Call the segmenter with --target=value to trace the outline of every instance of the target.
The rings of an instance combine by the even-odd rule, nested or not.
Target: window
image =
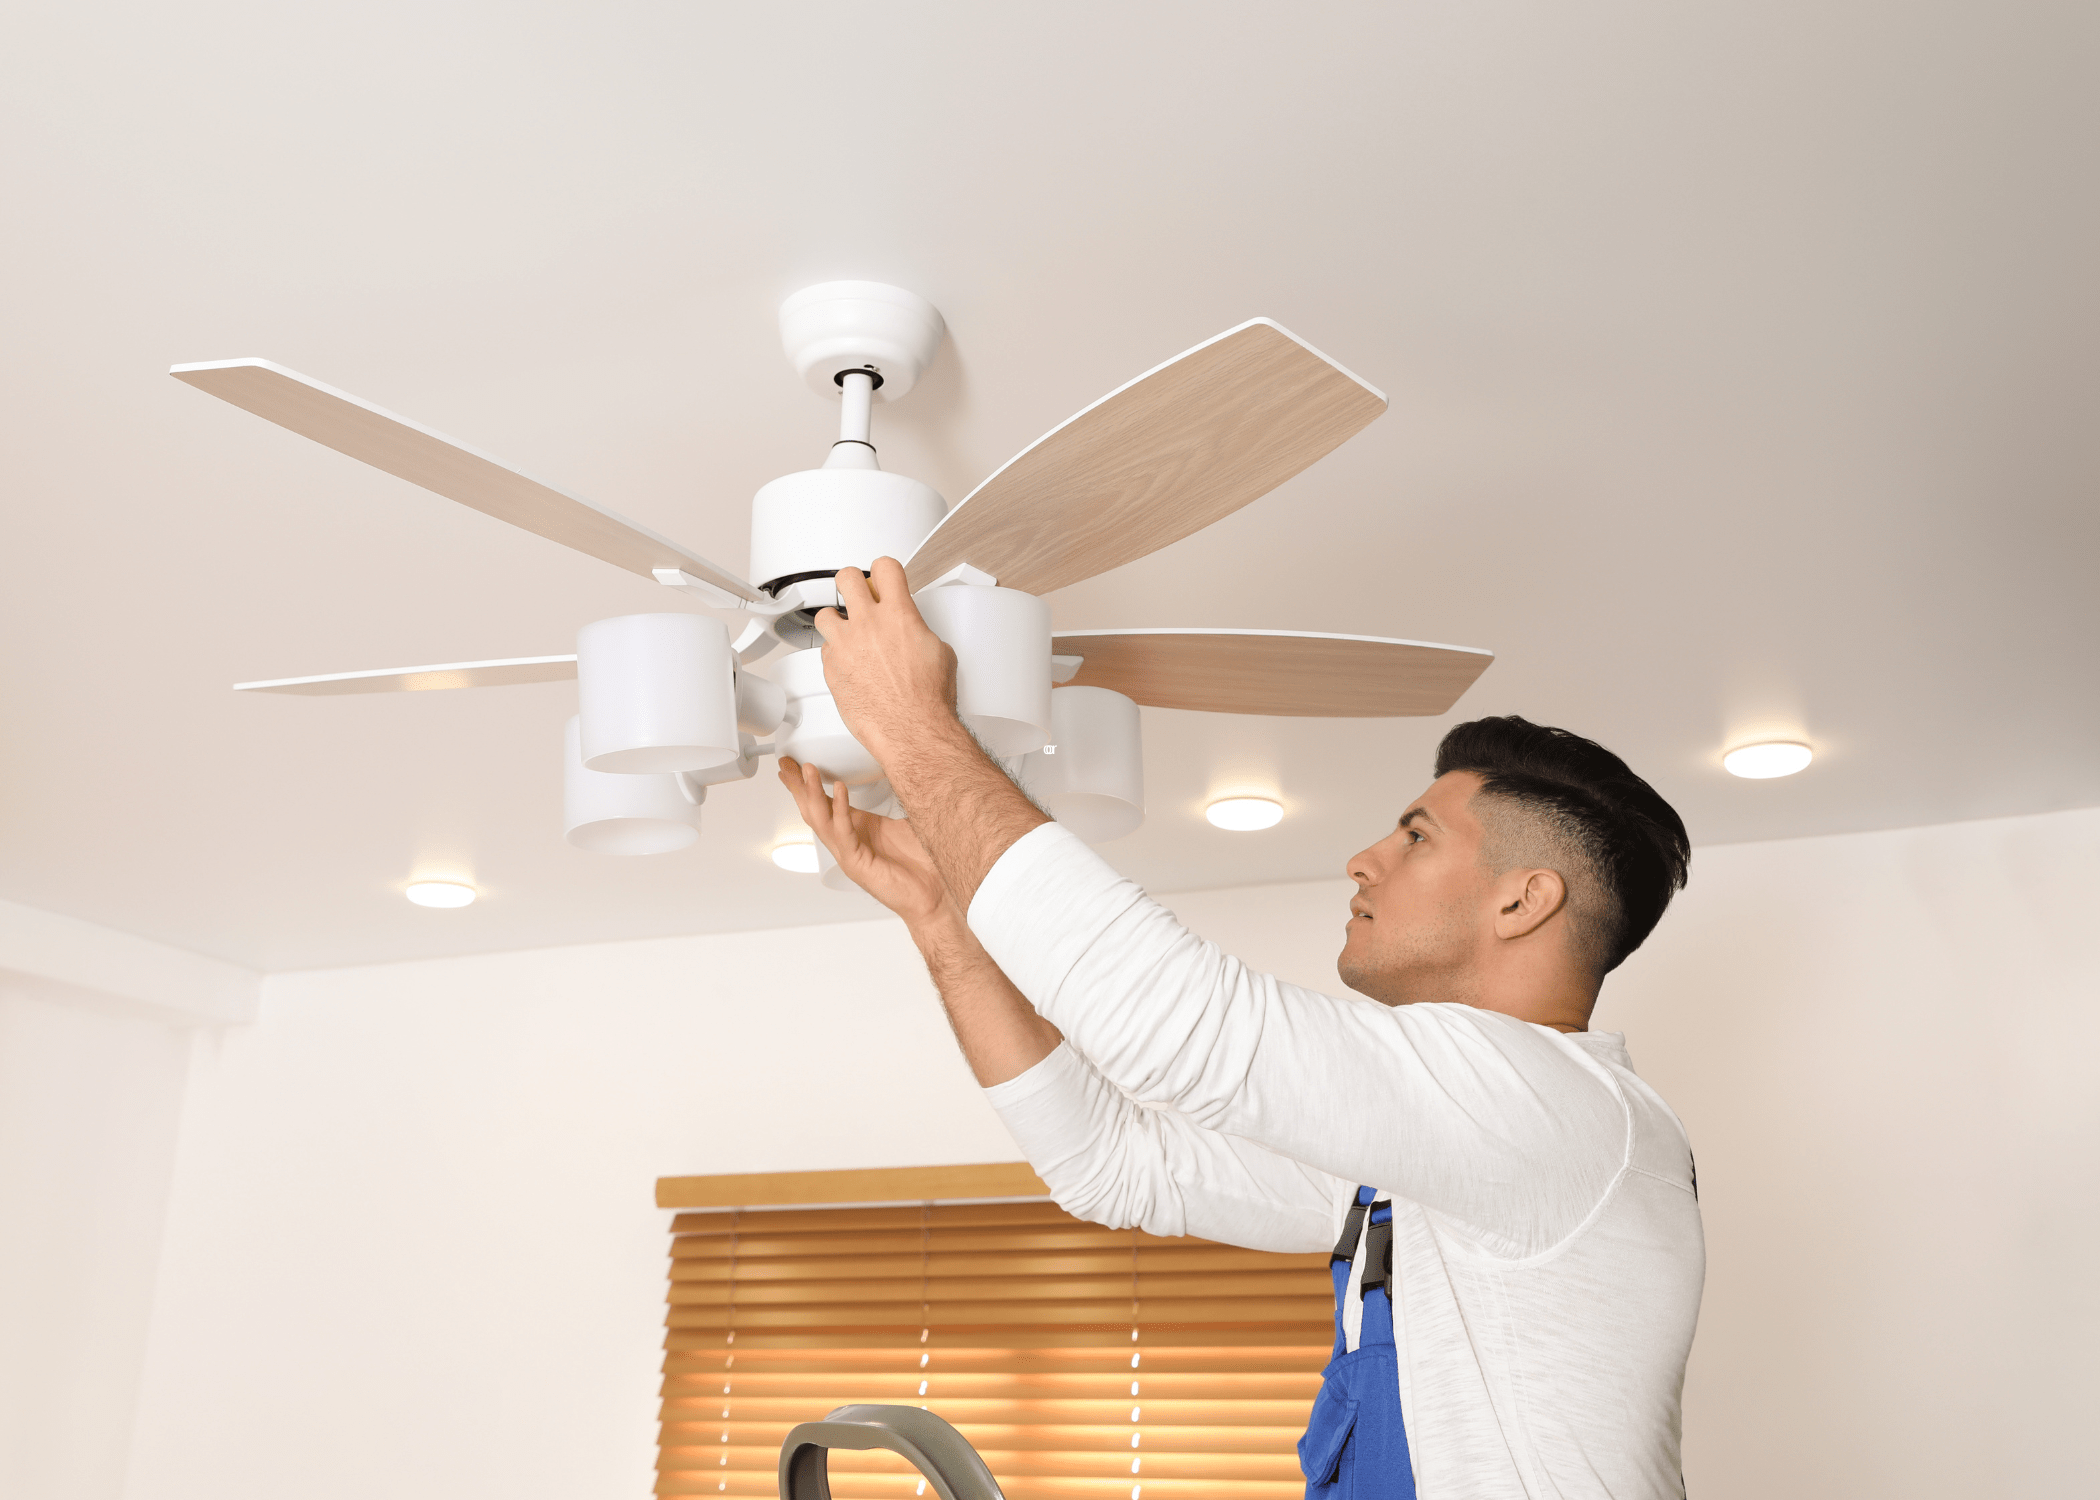
[[[779,1448],[789,1428],[851,1401],[922,1405],[952,1421],[980,1451],[1010,1500],[1297,1500],[1304,1490],[1294,1450],[1332,1344],[1332,1298],[1326,1255],[1281,1255],[1089,1225],[1042,1200],[1018,1202],[908,1202],[844,1208],[717,1209],[679,1214],[673,1225],[658,1493],[669,1495],[775,1496]],[[894,1455],[832,1452],[831,1468],[837,1500],[898,1500],[924,1493],[915,1472]],[[864,1174],[810,1174],[838,1202]],[[668,1179],[660,1186],[733,1183],[737,1179]]]

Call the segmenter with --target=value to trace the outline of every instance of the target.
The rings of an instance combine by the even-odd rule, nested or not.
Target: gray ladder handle
[[[833,1448],[894,1451],[907,1459],[930,1481],[941,1500],[1005,1500],[992,1474],[972,1445],[949,1422],[917,1406],[857,1404],[838,1407],[822,1421],[801,1424],[792,1429],[780,1450],[779,1485],[781,1500],[830,1500],[826,1451]]]

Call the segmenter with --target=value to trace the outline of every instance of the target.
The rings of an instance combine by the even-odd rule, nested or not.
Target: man
[[[927,961],[971,1068],[1061,1206],[1092,1221],[1288,1252],[1335,1248],[1338,1342],[1300,1452],[1311,1498],[1679,1496],[1679,1396],[1704,1274],[1690,1146],[1674,1114],[1632,1071],[1620,1038],[1585,1030],[1602,977],[1644,939],[1685,877],[1689,844],[1676,813],[1617,758],[1582,738],[1508,718],[1458,726],[1440,747],[1436,780],[1347,871],[1357,885],[1339,972],[1364,999],[1327,997],[1254,973],[1191,933],[1026,800],[955,716],[953,655],[920,620],[898,562],[838,574],[843,612],[820,613],[827,678],[846,723],[882,765],[911,821],[859,814],[809,766],[780,767],[806,818],[854,881],[903,916]]]

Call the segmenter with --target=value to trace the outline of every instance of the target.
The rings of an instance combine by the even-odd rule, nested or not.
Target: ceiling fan
[[[1051,630],[1043,595],[1142,557],[1233,513],[1315,462],[1385,411],[1384,395],[1270,319],[1245,322],[1125,383],[1027,447],[951,509],[928,485],[880,469],[870,438],[871,405],[908,395],[945,336],[940,313],[915,294],[875,282],[831,282],[797,292],[779,310],[785,352],[810,389],[841,404],[840,434],[821,467],[774,479],[754,496],[749,580],[595,505],[357,398],[259,358],[174,365],[175,378],[398,477],[675,590],[702,610],[631,615],[584,625],[574,655],[445,664],[235,684],[238,691],[325,695],[479,687],[576,678],[580,712],[567,726],[564,826],[572,844],[606,853],[658,853],[694,843],[707,786],[751,777],[762,754],[787,753],[848,784],[854,805],[901,816],[877,765],[845,728],[825,685],[813,614],[837,603],[836,572],[898,556],[924,614],[958,655],[958,706],[968,724],[1052,815],[1095,843],[1132,831],[1144,817],[1138,706],[1274,715],[1375,717],[1443,714],[1493,660],[1486,650],[1364,636],[1232,629]]]

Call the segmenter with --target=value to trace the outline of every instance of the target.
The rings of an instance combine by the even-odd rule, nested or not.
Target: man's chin
[[[1345,946],[1337,961],[1337,972],[1344,985],[1351,990],[1375,999],[1383,998],[1377,991],[1377,970]]]

